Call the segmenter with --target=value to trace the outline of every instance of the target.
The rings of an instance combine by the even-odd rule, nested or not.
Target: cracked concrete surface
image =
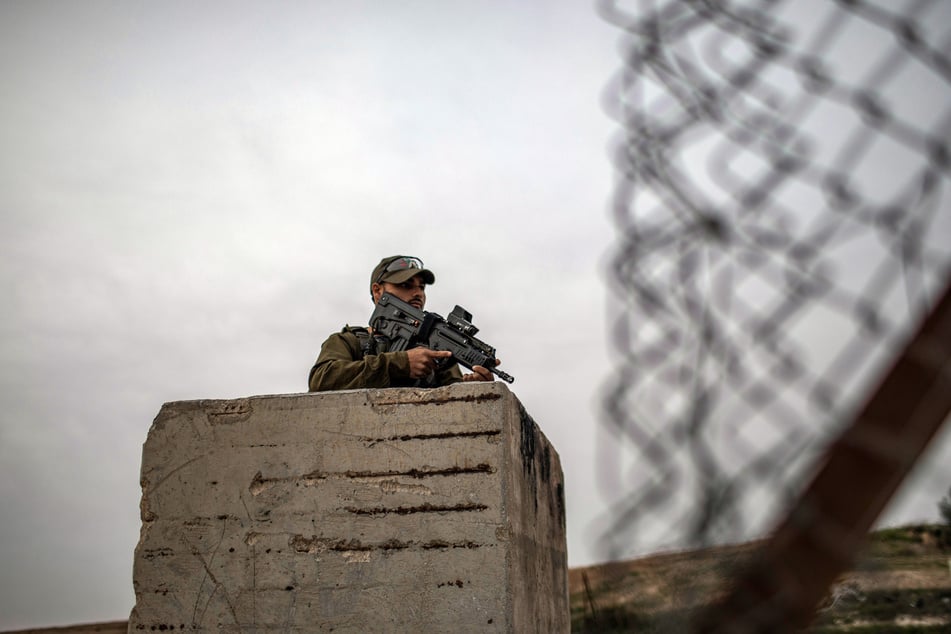
[[[503,383],[455,385],[431,390],[370,390],[168,403],[156,418],[142,452],[142,528],[134,565],[135,604],[128,631],[195,629],[234,632],[308,631],[361,632],[477,631],[482,632],[567,632],[569,628],[563,477],[558,456],[536,424]]]

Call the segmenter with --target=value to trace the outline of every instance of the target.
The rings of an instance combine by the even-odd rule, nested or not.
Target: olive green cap
[[[370,280],[370,284],[386,282],[397,284],[403,283],[420,274],[426,284],[433,284],[435,280],[434,274],[423,266],[423,262],[418,258],[410,256],[397,255],[383,258],[373,271]]]

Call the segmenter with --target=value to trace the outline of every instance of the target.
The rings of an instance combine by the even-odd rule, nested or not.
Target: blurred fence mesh
[[[646,2],[598,2],[599,15],[617,28],[623,65],[604,93],[605,107],[620,128],[611,152],[616,172],[612,209],[618,240],[610,262],[610,276],[619,316],[612,335],[618,363],[605,395],[606,422],[617,442],[603,449],[601,476],[615,504],[601,545],[614,560],[666,547],[694,547],[760,537],[789,507],[825,447],[844,425],[947,284],[951,253],[951,1],[810,0],[725,2],[673,0]]]

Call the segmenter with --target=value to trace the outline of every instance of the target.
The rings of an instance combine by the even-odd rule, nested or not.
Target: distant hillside
[[[890,632],[915,633],[951,632],[951,529],[936,524],[888,529],[873,533],[858,565],[834,584],[812,631],[817,633],[846,632],[865,634]],[[730,578],[731,572],[744,562],[759,544],[749,544],[651,556],[639,559],[569,570],[573,632],[672,632],[689,631],[687,624],[693,612],[708,603]]]
[[[112,622],[61,627],[45,628],[22,630],[7,633],[10,634],[92,634],[96,633],[101,634],[126,634],[128,623],[127,621],[116,621]]]

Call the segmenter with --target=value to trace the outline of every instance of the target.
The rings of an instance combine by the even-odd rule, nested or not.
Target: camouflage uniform
[[[406,351],[373,353],[371,339],[368,329],[345,326],[341,332],[332,334],[323,344],[318,358],[309,375],[309,392],[321,391],[366,388],[405,387],[434,387],[462,381],[462,374],[456,362],[437,372],[429,381],[418,381],[410,377],[408,356]]]

